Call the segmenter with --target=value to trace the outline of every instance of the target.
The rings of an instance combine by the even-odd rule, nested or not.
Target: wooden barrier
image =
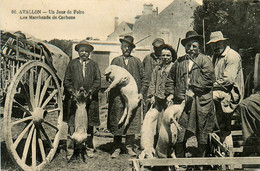
[[[172,159],[174,158],[154,159],[129,159],[132,170],[140,171],[144,170],[145,165],[146,166],[161,166],[188,165],[213,165],[211,166],[220,165],[230,165],[237,166],[242,164],[243,165],[259,165],[260,163],[260,157],[211,157],[207,157],[203,158],[178,158]]]

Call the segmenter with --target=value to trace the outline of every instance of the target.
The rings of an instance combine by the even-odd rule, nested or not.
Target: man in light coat
[[[221,141],[227,147],[233,147],[233,144],[231,132],[231,117],[237,105],[240,103],[244,96],[244,83],[242,65],[242,61],[240,55],[234,50],[228,46],[226,40],[228,39],[223,36],[223,34],[220,30],[215,32],[212,32],[210,36],[210,41],[206,44],[210,44],[214,52],[213,59],[214,70],[215,70],[216,81],[213,86],[214,86],[213,97],[215,102],[216,108],[216,112],[218,123],[220,130],[219,134]]]

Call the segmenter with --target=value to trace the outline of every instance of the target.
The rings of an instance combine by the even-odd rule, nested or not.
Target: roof
[[[133,24],[126,22],[126,23],[129,27],[132,31],[133,25]]]

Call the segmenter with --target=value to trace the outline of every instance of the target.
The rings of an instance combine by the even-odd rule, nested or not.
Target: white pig
[[[141,99],[142,95],[138,93],[138,88],[135,80],[131,74],[125,69],[122,67],[115,65],[111,65],[106,68],[105,73],[104,73],[107,79],[111,84],[109,86],[105,91],[105,93],[108,93],[111,89],[116,87],[117,85],[120,89],[120,91],[124,99],[125,103],[125,108],[122,116],[120,120],[119,119],[118,127],[120,128],[124,125],[125,127],[128,126],[130,119],[132,115],[132,111],[137,107],[139,102]]]
[[[88,125],[87,127],[88,121],[88,120],[86,108],[86,98],[87,96],[85,91],[84,88],[82,88],[74,94],[75,100],[76,98],[77,104],[76,102],[77,107],[75,115],[75,131],[71,137],[70,138],[75,140],[78,144],[81,144],[86,141],[88,135],[87,132]]]

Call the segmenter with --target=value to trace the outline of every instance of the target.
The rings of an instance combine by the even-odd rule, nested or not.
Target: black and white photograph
[[[171,171],[206,170],[260,170],[260,0],[75,0],[0,0],[0,38],[1,42],[0,57],[0,78],[0,129],[1,153],[0,162],[2,171],[23,170],[27,171],[54,170],[97,171]]]

